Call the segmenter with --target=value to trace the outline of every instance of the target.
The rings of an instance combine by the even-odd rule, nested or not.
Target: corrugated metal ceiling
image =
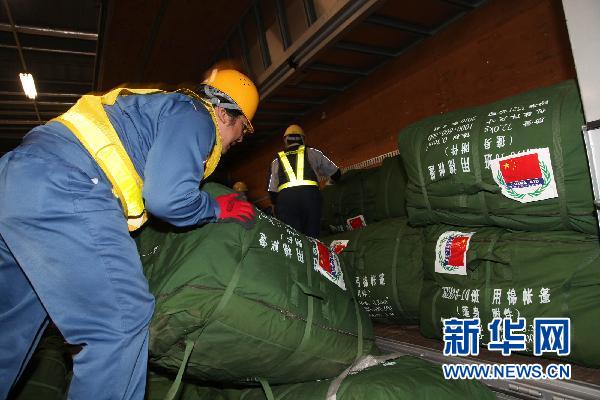
[[[13,1],[1,0],[0,13],[0,154],[16,146],[27,131],[37,124],[42,123],[64,111],[81,95],[92,90],[94,85],[98,31],[101,13],[101,3],[95,0],[83,0],[75,1],[57,0],[50,2],[27,0]],[[18,74],[23,72],[30,72],[35,76],[38,95],[35,101],[31,101],[24,96]]]
[[[254,124],[257,129],[245,151],[279,133],[291,122],[301,123],[308,114],[368,76],[388,61],[402,54],[482,4],[486,0],[414,0],[408,1],[376,0],[234,0],[227,2],[211,2],[159,0],[104,1],[98,0],[55,0],[51,2],[28,0],[0,0],[0,98],[0,154],[13,148],[30,128],[63,112],[82,94],[95,90],[105,90],[124,82],[135,86],[151,83],[169,88],[180,82],[197,82],[213,62],[230,59],[256,80],[261,94],[261,105]],[[23,96],[17,73],[31,71],[36,79],[39,96],[34,103]]]

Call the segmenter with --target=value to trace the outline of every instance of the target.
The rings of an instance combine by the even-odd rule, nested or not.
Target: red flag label
[[[333,240],[330,244],[329,248],[334,252],[339,255],[347,246],[349,242],[349,240]]]
[[[475,233],[467,233],[456,231],[447,231],[439,236],[436,246],[436,251],[435,272],[441,273],[452,274],[467,275],[467,254],[471,238]]]
[[[343,274],[338,256],[325,245],[317,240],[313,240],[313,266],[315,270],[342,289],[346,290]]]
[[[354,230],[362,228],[367,226],[365,219],[363,215],[359,215],[354,217],[347,219],[347,224],[348,230]]]
[[[494,179],[501,189],[503,195],[513,200],[523,203],[543,200],[558,197],[558,194],[553,172],[549,149],[547,148],[540,148],[491,160],[490,167]]]

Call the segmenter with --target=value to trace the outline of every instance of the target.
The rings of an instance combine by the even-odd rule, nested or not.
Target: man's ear
[[[220,107],[215,107],[215,113],[218,121],[225,125],[228,123],[229,119],[229,117],[227,113],[224,108]]]

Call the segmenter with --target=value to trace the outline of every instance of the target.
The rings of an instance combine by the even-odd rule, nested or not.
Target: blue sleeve
[[[156,138],[148,153],[144,173],[145,177],[143,194],[147,211],[153,215],[175,226],[190,226],[206,222],[214,221],[219,213],[218,204],[205,192],[201,191],[199,187],[204,173],[204,163],[213,147],[215,132],[215,126],[207,110],[201,105],[196,105],[191,101],[177,101],[168,112],[164,112],[159,120]]]

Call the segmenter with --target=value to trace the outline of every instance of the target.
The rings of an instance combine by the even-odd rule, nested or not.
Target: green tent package
[[[366,225],[389,218],[405,216],[406,212],[405,195],[406,175],[399,156],[385,158],[380,166],[364,169],[351,170],[343,174],[340,181],[323,189],[322,193],[323,197],[322,218],[323,232],[339,232],[353,229],[349,220],[356,218],[362,218],[362,222]]]
[[[572,230],[595,234],[598,230],[594,208],[591,184],[581,128],[584,123],[579,93],[575,81],[566,81],[556,85],[531,91],[484,106],[465,109],[423,119],[402,130],[398,136],[399,148],[408,177],[407,192],[407,206],[410,223],[417,225],[443,223],[460,226],[495,226],[513,229],[534,231],[553,230]]]
[[[271,386],[268,390],[269,394],[261,388],[245,389],[226,389],[221,391],[188,383],[183,385],[181,400],[201,400],[205,399],[232,400],[332,400],[445,400],[466,399],[491,400],[496,398],[493,392],[480,382],[471,380],[446,380],[443,375],[441,366],[412,356],[385,355],[377,358],[384,359],[378,364],[359,369],[332,379],[286,385]],[[160,400],[159,393],[166,393],[170,380],[154,377],[149,383],[149,400]]]
[[[447,381],[443,376],[441,366],[410,356],[401,356],[371,367],[349,374],[342,380],[335,382],[329,380],[291,385],[273,388],[274,398],[278,400],[328,400],[332,399],[343,400],[397,400],[401,399],[412,400],[442,400],[469,399],[490,400],[495,399],[494,393],[478,381],[462,380]],[[265,396],[260,389],[246,390],[240,400],[265,400]],[[337,386],[337,393],[332,390],[332,382]],[[336,397],[331,397],[331,392],[336,393]]]
[[[137,239],[145,274],[148,279],[150,290],[156,297],[155,311],[150,327],[150,364],[175,371],[184,366],[187,374],[198,379],[213,381],[238,382],[263,380],[272,383],[287,383],[334,377],[359,357],[375,350],[371,322],[354,297],[339,259],[317,240],[306,237],[281,222],[257,211],[256,224],[249,230],[236,223],[211,223],[195,229],[179,232],[166,227],[147,226]],[[226,193],[227,188],[214,184],[207,184],[202,188],[213,196]]]
[[[423,246],[423,229],[408,226],[406,216],[378,222],[358,230],[339,233],[320,239],[333,249],[343,261],[350,276],[355,281],[356,294],[361,304],[369,314],[373,321],[391,324],[413,324],[418,322],[420,294],[423,276],[422,258]]]
[[[424,255],[424,278],[421,301],[420,324],[421,331],[425,337],[442,338],[443,319],[454,318],[480,318],[482,329],[481,344],[489,342],[488,324],[495,318],[525,318],[526,327],[525,331],[526,349],[529,354],[532,350],[534,318],[570,318],[570,355],[560,358],[593,367],[600,367],[600,347],[597,338],[600,326],[600,244],[597,237],[573,232],[517,232],[494,228],[463,228],[441,225],[427,227]],[[551,357],[558,354],[543,353]]]
[[[226,396],[225,392],[217,388],[186,383],[180,384],[177,392],[174,398],[178,400],[229,400]],[[164,400],[169,398],[169,391],[173,385],[173,378],[163,376],[149,371],[147,379],[145,400]]]

